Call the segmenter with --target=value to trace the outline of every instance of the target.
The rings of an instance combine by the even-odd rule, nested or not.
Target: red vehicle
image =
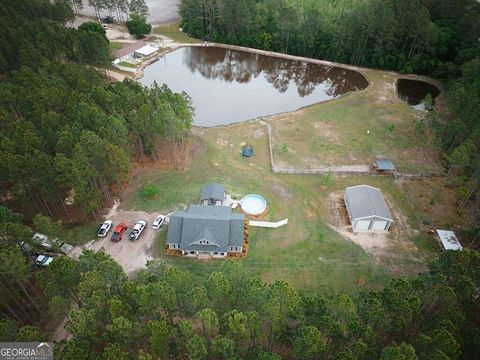
[[[111,238],[111,241],[116,242],[121,241],[122,239],[123,234],[125,233],[127,229],[127,225],[125,223],[121,223],[116,226],[115,226],[113,234]]]

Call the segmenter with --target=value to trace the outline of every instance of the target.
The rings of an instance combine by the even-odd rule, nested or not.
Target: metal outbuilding
[[[443,230],[437,229],[436,231],[438,235],[440,245],[441,245],[444,250],[460,250],[460,252],[463,248],[459,241],[458,240],[454,232],[449,230]]]
[[[393,220],[380,189],[372,187],[368,185],[359,185],[346,188],[344,196],[344,200],[353,230],[355,232],[363,231],[364,232],[383,232],[388,231],[393,221]]]
[[[374,165],[375,169],[380,172],[394,172],[395,170],[395,166],[391,160],[385,159],[377,159],[376,161],[375,159]]]
[[[150,55],[159,50],[159,49],[148,44],[134,51],[134,57],[139,58],[150,56]]]

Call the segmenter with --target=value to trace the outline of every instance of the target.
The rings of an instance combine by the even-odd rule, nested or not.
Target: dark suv
[[[105,16],[105,17],[100,18],[100,21],[104,23],[109,24],[113,23],[114,21],[113,17],[109,16]]]

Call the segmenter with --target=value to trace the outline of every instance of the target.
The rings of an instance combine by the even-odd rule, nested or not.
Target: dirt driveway
[[[76,249],[72,256],[78,257],[83,249],[88,249],[98,251],[102,249],[121,265],[127,275],[132,276],[139,270],[145,267],[147,261],[152,259],[152,247],[155,240],[161,231],[166,231],[165,225],[159,230],[152,230],[152,224],[158,213],[148,213],[140,211],[130,211],[118,210],[119,203],[116,203],[105,218],[112,220],[114,226],[123,222],[129,227],[120,242],[111,242],[112,229],[105,238],[99,239],[93,239],[81,248]],[[139,239],[135,241],[131,241],[127,238],[132,228],[138,220],[145,220],[147,225]]]
[[[329,226],[338,233],[345,239],[353,242],[359,246],[367,253],[373,256],[376,262],[381,265],[387,265],[391,271],[403,274],[416,273],[425,270],[426,262],[422,255],[418,253],[417,247],[412,243],[411,238],[415,232],[409,225],[405,216],[394,206],[390,206],[394,222],[388,233],[353,233],[349,222],[347,213],[342,202],[343,195],[343,191],[336,191],[331,194],[326,202]],[[387,204],[392,201],[386,196]]]

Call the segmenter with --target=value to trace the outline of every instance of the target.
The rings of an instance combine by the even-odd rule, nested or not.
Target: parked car
[[[123,234],[125,233],[128,227],[127,226],[125,223],[121,223],[114,227],[113,233],[111,239],[111,241],[116,242],[121,241],[122,239]]]
[[[165,216],[161,215],[158,215],[155,219],[153,223],[152,228],[155,230],[159,230],[164,222],[165,220]]]
[[[32,248],[27,242],[22,241],[19,245],[23,253],[28,256],[32,254],[33,253]]]
[[[35,264],[38,266],[46,267],[47,266],[53,261],[53,257],[52,257],[45,255],[41,254],[37,256],[35,260]]]
[[[62,242],[59,248],[59,252],[60,252],[65,255],[67,255],[73,250],[73,246],[69,244]]]
[[[140,220],[135,224],[130,234],[129,239],[132,241],[134,241],[138,239],[145,228],[147,224],[146,221],[142,220]]]
[[[104,23],[109,24],[113,23],[114,21],[113,17],[109,16],[105,16],[105,17],[100,18],[100,21]]]
[[[32,238],[32,243],[50,251],[57,252],[61,253],[66,255],[72,251],[73,246],[60,240],[56,238],[52,239],[45,235],[40,233],[35,233]]]
[[[112,226],[112,222],[111,220],[107,220],[102,224],[101,224],[97,232],[97,236],[100,237],[105,237],[111,228]]]

